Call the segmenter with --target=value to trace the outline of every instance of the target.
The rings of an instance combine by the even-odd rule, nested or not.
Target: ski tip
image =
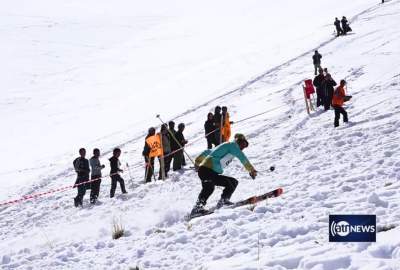
[[[283,189],[282,188],[278,188],[276,191],[276,196],[281,196],[279,195],[283,194]]]

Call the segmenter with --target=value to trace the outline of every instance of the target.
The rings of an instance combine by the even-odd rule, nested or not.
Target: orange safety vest
[[[229,113],[227,113],[225,117],[225,121],[221,129],[222,137],[224,142],[230,141],[229,140],[231,136],[231,127]]]
[[[163,156],[163,150],[161,138],[160,134],[156,134],[156,135],[148,137],[146,140],[146,142],[150,148],[149,158],[156,157]]]

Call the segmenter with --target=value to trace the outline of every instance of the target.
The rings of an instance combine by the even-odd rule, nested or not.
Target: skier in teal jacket
[[[198,165],[198,175],[202,183],[202,189],[198,197],[196,204],[192,210],[191,215],[201,214],[209,212],[204,207],[206,204],[207,200],[213,192],[216,186],[220,186],[224,187],[221,197],[217,204],[217,209],[225,205],[230,205],[234,203],[228,201],[238,185],[238,181],[234,178],[222,175],[224,168],[228,166],[235,157],[238,158],[254,180],[257,175],[257,172],[246,157],[242,150],[248,147],[248,142],[243,134],[236,134],[233,142],[227,142],[222,144],[211,150],[205,151],[195,160]]]

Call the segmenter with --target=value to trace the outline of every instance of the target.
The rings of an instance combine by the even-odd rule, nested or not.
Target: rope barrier
[[[52,189],[45,192],[39,193],[23,196],[20,198],[3,202],[0,203],[0,207],[7,206],[38,198],[47,195],[59,192],[63,192],[70,189],[83,185],[98,181],[107,177],[110,177],[119,173],[114,173],[97,178],[82,182],[77,184],[61,187],[56,189]],[[241,119],[232,123],[234,125],[247,121],[254,118],[268,113],[288,105],[284,104],[284,105],[279,106],[257,114]],[[221,129],[216,127],[216,129],[204,135],[194,139],[189,142],[186,146],[191,145],[203,138],[207,137]],[[165,155],[162,157],[168,157],[182,150],[184,150],[185,146],[181,146],[180,148]],[[301,99],[297,99],[293,101],[297,101]],[[195,162],[190,158],[193,163]],[[162,121],[159,117],[158,118]]]

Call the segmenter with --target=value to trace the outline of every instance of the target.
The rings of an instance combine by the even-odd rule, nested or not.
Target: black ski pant
[[[173,166],[173,171],[176,171],[182,169],[182,167],[184,160],[184,155],[183,150],[179,150],[181,151],[177,151],[174,155]]]
[[[207,167],[201,166],[198,171],[198,175],[201,180],[202,184],[202,189],[198,197],[198,202],[205,205],[208,199],[213,192],[216,186],[220,186],[224,187],[221,197],[223,199],[229,199],[235,190],[239,182],[234,178],[222,175],[215,172]]]
[[[91,183],[91,185],[90,200],[91,202],[96,201],[99,195],[100,188],[101,182],[101,175],[92,175],[90,180],[99,179]]]
[[[124,179],[123,178],[122,179],[120,175],[116,174],[116,175],[111,176],[111,183],[110,198],[113,198],[115,194],[115,191],[117,186],[117,182],[119,182],[122,194],[123,193],[127,193],[125,187]]]
[[[318,88],[316,89],[317,97],[317,107],[318,107],[324,104],[324,90],[320,88]]]
[[[333,106],[335,113],[334,123],[334,127],[338,127],[339,125],[340,114],[344,115],[343,116],[343,122],[348,122],[348,115],[346,111],[345,111],[343,107],[339,106]]]

